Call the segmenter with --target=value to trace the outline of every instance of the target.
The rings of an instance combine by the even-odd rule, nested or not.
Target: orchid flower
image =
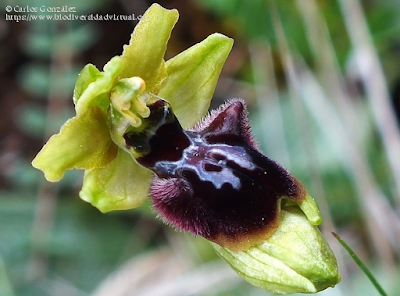
[[[125,46],[122,55],[113,57],[100,72],[93,64],[86,65],[78,76],[73,96],[77,116],[68,120],[57,135],[51,137],[33,161],[33,166],[43,171],[48,181],[59,181],[68,169],[84,169],[85,173],[80,197],[103,212],[130,209],[141,206],[149,197],[161,220],[181,231],[187,231],[210,240],[218,254],[225,260],[246,280],[256,286],[278,294],[299,292],[314,293],[334,285],[340,280],[335,257],[316,226],[322,222],[318,207],[303,185],[283,167],[263,154],[251,134],[245,102],[238,99],[231,100],[205,117],[221,70],[233,44],[232,39],[220,34],[214,34],[167,61],[163,61],[168,40],[178,17],[177,10],[167,10],[154,3],[144,15],[132,33],[129,45]]]

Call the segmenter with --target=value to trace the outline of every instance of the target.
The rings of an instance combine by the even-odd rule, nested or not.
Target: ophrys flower
[[[336,284],[339,280],[335,258],[316,227],[322,220],[316,204],[302,184],[280,165],[263,154],[257,146],[250,131],[245,104],[243,100],[231,100],[202,120],[207,111],[221,70],[233,43],[231,39],[219,34],[214,34],[166,62],[163,58],[171,31],[178,17],[177,11],[164,9],[156,4],[151,6],[135,29],[129,45],[125,47],[122,55],[112,58],[104,67],[103,73],[91,64],[84,67],[78,78],[74,92],[76,116],[65,123],[58,135],[52,136],[33,161],[33,166],[43,170],[48,181],[58,181],[69,168],[85,169],[85,175],[80,197],[103,211],[129,209],[139,206],[150,196],[155,209],[163,220],[178,229],[202,236],[213,242],[217,253],[250,283],[278,294],[298,292],[313,293]]]

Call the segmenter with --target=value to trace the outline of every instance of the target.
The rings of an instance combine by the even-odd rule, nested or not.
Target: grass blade
[[[346,250],[348,252],[355,262],[366,275],[367,276],[378,291],[381,296],[388,296],[388,295],[383,289],[379,283],[369,270],[361,260],[347,244],[339,235],[334,232],[332,232],[332,234]]]

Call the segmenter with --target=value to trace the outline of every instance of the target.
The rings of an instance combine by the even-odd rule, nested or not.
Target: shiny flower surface
[[[154,206],[164,220],[179,229],[192,232],[233,250],[243,250],[262,242],[278,228],[281,204],[280,199],[285,198],[299,203],[305,199],[306,191],[303,186],[282,167],[262,154],[257,147],[250,132],[245,105],[242,100],[232,100],[216,110],[195,127],[187,131],[182,128],[165,101],[158,101],[149,107],[152,115],[144,120],[156,126],[149,135],[132,131],[125,135],[126,144],[142,154],[136,161],[156,173],[151,186],[151,195]]]

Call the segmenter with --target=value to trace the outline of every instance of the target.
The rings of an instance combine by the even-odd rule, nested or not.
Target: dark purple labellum
[[[151,185],[151,196],[154,207],[163,220],[180,230],[188,231],[196,235],[200,235],[231,250],[244,250],[263,241],[275,231],[279,223],[280,199],[285,198],[300,202],[307,195],[304,187],[284,168],[261,153],[251,135],[244,102],[240,100],[232,100],[211,113],[202,123],[188,131],[183,130],[166,102],[158,101],[150,106],[151,115],[146,122],[146,127],[143,132],[129,132],[125,136],[127,146],[135,148],[144,155],[136,160],[144,166],[152,170],[156,174]]]

